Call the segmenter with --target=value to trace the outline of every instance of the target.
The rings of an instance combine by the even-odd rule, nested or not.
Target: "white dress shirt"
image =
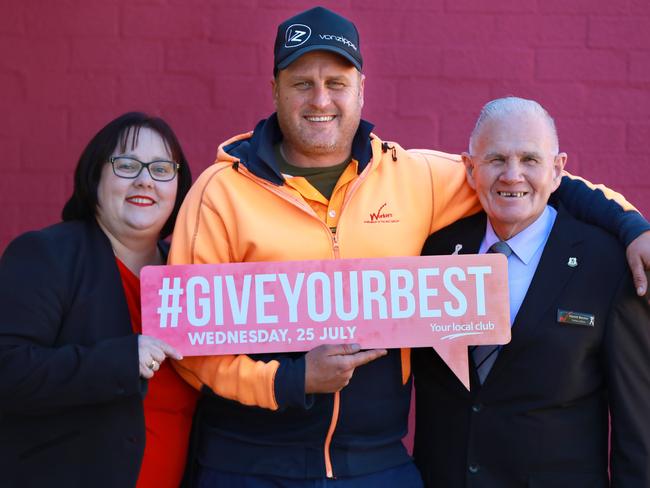
[[[539,262],[544,248],[556,218],[557,212],[553,207],[547,205],[541,215],[529,226],[505,242],[511,247],[512,253],[508,258],[508,280],[510,304],[510,320],[512,325],[526,294]],[[479,249],[479,254],[485,253],[492,245],[500,240],[496,234],[488,217],[485,236]]]

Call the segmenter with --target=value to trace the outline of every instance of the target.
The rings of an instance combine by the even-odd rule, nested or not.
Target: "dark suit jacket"
[[[108,239],[95,223],[67,222],[20,236],[9,245],[0,263],[0,486],[8,487],[132,487],[137,480],[145,443],[142,383],[139,376],[137,336],[133,332],[119,272]]]
[[[416,429],[414,455],[427,487],[568,487],[572,488],[608,486],[608,408],[611,412],[612,438],[612,485],[624,487],[650,487],[650,308],[647,301],[636,296],[621,246],[614,238],[597,228],[578,221],[560,210],[531,284],[513,325],[511,342],[502,349],[482,387],[472,367],[471,391],[467,391],[432,349],[412,350],[416,389]],[[460,253],[477,253],[485,231],[486,215],[482,213],[457,222],[429,237],[422,254],[451,254],[459,242],[463,247]],[[558,323],[558,309],[595,315],[594,326]],[[568,266],[569,258],[575,258],[577,266]]]

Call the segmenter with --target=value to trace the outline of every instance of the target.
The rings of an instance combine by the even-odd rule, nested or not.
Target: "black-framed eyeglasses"
[[[153,180],[162,182],[166,181],[170,181],[174,179],[179,169],[180,164],[172,161],[164,160],[157,160],[145,163],[135,158],[127,156],[118,156],[116,157],[110,157],[109,161],[111,164],[115,175],[122,178],[133,179],[137,178],[141,173],[143,168],[147,168],[150,175]]]

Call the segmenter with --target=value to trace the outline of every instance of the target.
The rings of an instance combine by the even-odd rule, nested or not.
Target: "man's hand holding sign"
[[[306,364],[305,379],[305,390],[306,394],[319,393],[331,393],[339,391],[349,383],[356,367],[361,366],[382,356],[388,352],[384,349],[374,349],[361,351],[359,344],[354,343],[350,344],[345,344],[330,345],[326,344],[318,346],[307,353],[305,359]]]
[[[142,277],[143,330],[170,343],[184,355],[244,354],[297,351],[306,351],[306,393],[337,392],[347,384],[355,368],[386,354],[385,348],[433,346],[467,388],[469,385],[467,345],[508,343],[510,331],[506,281],[506,261],[501,255],[466,256],[412,257],[313,261],[241,263],[156,267],[144,268]]]

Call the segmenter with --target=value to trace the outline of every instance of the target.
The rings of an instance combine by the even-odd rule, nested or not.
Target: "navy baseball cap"
[[[322,7],[316,7],[293,16],[279,25],[276,35],[274,53],[274,74],[288,66],[302,55],[312,51],[321,50],[329,51],[340,55],[351,63],[360,71],[363,63],[359,45],[359,37],[357,29],[352,22],[330,10]]]

